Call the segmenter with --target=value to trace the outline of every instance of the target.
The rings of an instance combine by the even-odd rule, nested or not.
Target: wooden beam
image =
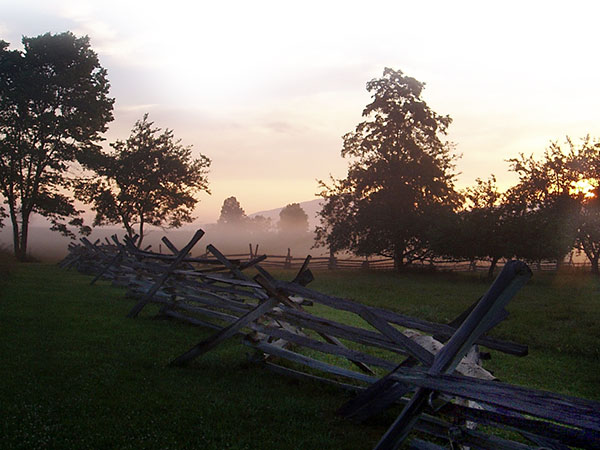
[[[391,326],[388,322],[372,313],[368,307],[365,307],[360,314],[361,317],[385,336],[400,346],[406,349],[407,353],[427,366],[431,366],[434,360],[434,355],[426,349],[411,339],[395,328]]]
[[[252,342],[244,339],[244,344],[251,346],[266,353],[279,357],[328,373],[368,383],[372,383],[376,381],[376,378],[368,375],[346,369],[311,358],[310,357],[263,342]]]
[[[519,261],[508,261],[490,288],[444,347],[437,354],[433,363],[428,372],[431,376],[445,373],[451,373],[472,346],[485,330],[489,323],[506,305],[529,279],[532,274],[527,265]],[[420,386],[404,409],[376,446],[375,450],[388,450],[397,449],[407,436],[427,403],[429,396],[434,390]]]
[[[269,298],[230,325],[224,328],[212,336],[193,347],[189,350],[172,361],[169,366],[182,366],[187,364],[192,360],[212,349],[227,339],[235,335],[240,330],[251,322],[262,316],[276,306],[280,301],[276,298]]]
[[[429,390],[482,402],[494,405],[524,414],[534,416],[579,428],[600,432],[600,402],[563,395],[551,392],[516,386],[501,382],[477,379],[456,374],[434,374],[419,368],[401,369],[394,374],[393,378],[401,382]]]
[[[513,431],[534,433],[551,439],[555,439],[567,445],[575,447],[588,448],[596,450],[600,450],[600,433],[589,430],[583,430],[576,428],[563,426],[553,422],[523,417],[513,413],[493,411],[489,409],[490,405],[485,405],[485,409],[471,408],[458,405],[452,403],[448,403],[440,409],[441,414],[446,414],[462,420],[468,420],[476,422],[481,425],[486,425],[508,429]]]
[[[99,279],[116,263],[120,260],[121,260],[124,254],[125,249],[122,245],[118,251],[105,266],[95,277],[90,283],[90,285],[93,285]]]
[[[286,296],[276,291],[273,285],[262,275],[258,274],[255,278],[255,281],[262,286],[269,295],[278,297],[284,304],[293,309],[303,312],[303,308],[299,305],[291,300]],[[324,333],[318,333],[321,337],[331,344],[346,348],[346,347],[339,339]],[[369,366],[362,362],[349,359],[352,363],[361,369],[364,373],[374,374],[373,370]]]
[[[126,317],[135,318],[139,313],[168,278],[173,270],[177,267],[194,246],[201,238],[204,234],[204,230],[197,230],[193,237],[185,247],[181,251],[172,262],[165,270],[161,277],[157,280],[153,286],[146,294],[131,310]]]
[[[288,294],[293,294],[298,295],[329,307],[359,314],[364,306],[351,300],[324,294],[298,284],[284,281],[277,281],[275,287]],[[370,307],[370,311],[391,323],[408,328],[412,328],[429,333],[438,335],[446,338],[451,336],[456,332],[456,328],[447,325],[435,323],[401,314],[380,308]],[[485,336],[480,336],[476,343],[486,347],[519,356],[525,356],[528,351],[527,346],[497,339]]]
[[[315,350],[324,353],[340,356],[344,358],[369,364],[390,370],[394,368],[395,364],[386,360],[369,354],[354,350],[334,344],[317,340],[312,338],[294,333],[278,327],[261,325],[252,323],[251,328],[268,335],[286,340],[294,344]]]

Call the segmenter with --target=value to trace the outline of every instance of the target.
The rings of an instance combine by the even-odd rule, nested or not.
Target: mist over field
[[[309,254],[316,256],[327,255],[328,251],[322,248],[311,248],[314,244],[314,229],[318,222],[317,214],[320,208],[321,200],[318,199],[299,203],[308,216],[309,231],[305,233],[282,233],[277,230],[279,214],[283,207],[249,214],[250,218],[261,216],[271,220],[272,226],[268,231],[255,231],[246,226],[220,227],[216,224],[193,224],[177,229],[150,228],[144,238],[143,247],[151,245],[153,251],[166,253],[170,252],[160,240],[165,235],[173,244],[181,248],[189,241],[196,230],[200,228],[206,233],[191,252],[195,256],[203,254],[207,245],[212,244],[222,252],[228,254],[236,254],[249,253],[249,244],[252,244],[254,253],[258,243],[258,254],[286,255],[288,247],[293,257],[304,257]],[[30,227],[29,248],[29,256],[44,262],[57,262],[66,256],[69,243],[73,240],[49,230],[49,224],[45,224],[39,219]],[[88,239],[93,242],[99,239],[103,242],[115,233],[121,239],[126,233],[122,227],[95,227]],[[4,228],[0,229],[0,245],[12,249],[12,230],[8,223]]]

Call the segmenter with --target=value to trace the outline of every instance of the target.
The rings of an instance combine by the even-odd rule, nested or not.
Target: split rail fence
[[[160,315],[216,331],[208,338],[191,344],[188,351],[173,358],[171,365],[183,367],[233,336],[241,336],[243,344],[255,349],[255,362],[281,374],[333,384],[357,392],[351,400],[339,408],[338,413],[350,420],[361,422],[395,405],[401,405],[401,412],[377,445],[375,449],[396,449],[411,436],[411,448],[429,449],[454,448],[459,445],[487,449],[566,449],[570,446],[600,449],[600,403],[498,382],[479,365],[479,346],[518,356],[527,355],[527,346],[490,337],[486,333],[508,316],[505,306],[531,276],[529,268],[520,261],[508,261],[487,292],[466,311],[449,324],[431,322],[322,293],[307,287],[314,277],[309,268],[311,258],[307,257],[291,282],[276,279],[262,266],[268,257],[253,255],[248,259],[234,259],[225,256],[212,245],[208,245],[206,257],[194,258],[188,255],[204,233],[199,229],[186,246],[179,249],[163,238],[172,255],[158,254],[136,248],[134,239],[119,240],[114,236],[103,243],[82,239],[80,245],[72,244],[61,265],[93,276],[92,284],[101,278],[128,289],[128,296],[136,301],[128,315],[133,319],[150,303],[160,304]],[[342,311],[360,318],[361,327],[330,319],[324,311],[329,309]],[[428,441],[414,438],[413,429],[428,437]],[[511,431],[510,438],[499,429]],[[250,278],[248,269],[257,274]]]
[[[378,270],[392,270],[396,267],[393,258],[381,257],[354,257],[346,255],[339,256],[319,256],[311,258],[311,268],[318,270],[330,269],[343,270],[359,270],[363,269]],[[431,269],[456,272],[487,272],[490,265],[490,260],[476,260],[472,262],[468,260],[431,259],[422,261],[415,261],[411,263],[411,268],[429,270]],[[287,248],[287,255],[267,254],[267,259],[260,264],[264,267],[273,268],[296,269],[301,267],[305,258],[293,256],[291,248]],[[575,262],[572,255],[568,260],[561,263],[560,268],[591,270],[590,262]],[[533,267],[536,271],[551,272],[557,271],[557,261],[547,261],[537,262]],[[231,258],[251,259],[258,255],[258,244],[254,247],[249,243],[249,253],[226,255]],[[500,260],[497,265],[498,270],[502,268],[505,260]]]

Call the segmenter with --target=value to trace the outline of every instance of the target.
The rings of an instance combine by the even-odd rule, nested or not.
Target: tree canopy
[[[583,174],[578,168],[580,159],[574,146],[569,145],[569,151],[565,152],[558,143],[552,143],[539,158],[522,155],[508,160],[511,165],[511,169],[519,175],[519,182],[507,191],[504,208],[508,223],[512,224],[512,228],[505,231],[505,239],[510,240],[512,248],[512,256],[531,261],[539,261],[543,259],[550,259],[560,262],[573,247],[575,238],[579,211],[583,196],[576,190],[576,184],[583,178]]]
[[[358,124],[356,129],[343,137],[342,156],[351,159],[346,179],[332,180],[331,185],[320,182],[325,203],[321,213],[321,225],[317,229],[317,243],[328,247],[334,251],[348,250],[361,255],[376,254],[393,257],[398,266],[426,256],[428,249],[429,218],[443,209],[454,209],[459,203],[459,196],[454,187],[454,157],[450,144],[442,140],[451,121],[450,117],[440,115],[433,111],[421,97],[424,84],[393,69],[385,68],[382,78],[374,79],[367,83],[367,90],[372,93],[372,101],[363,111],[364,121]]]
[[[291,203],[282,209],[279,214],[280,219],[278,224],[280,232],[286,234],[292,234],[307,233],[309,224],[308,221],[308,216],[299,203]]]
[[[235,196],[232,196],[225,199],[221,208],[220,215],[218,222],[219,225],[232,226],[239,226],[245,223],[247,218],[246,214],[244,210]]]
[[[109,88],[106,71],[100,64],[96,53],[91,49],[88,37],[77,38],[71,32],[45,35],[23,38],[24,50],[9,50],[6,42],[0,40],[0,145],[0,190],[12,224],[15,255],[21,259],[26,258],[29,222],[32,214],[39,214],[50,220],[52,229],[73,236],[66,224],[79,227],[81,231],[87,231],[68,192],[70,181],[66,174],[67,169],[82,153],[96,149],[108,122],[112,120],[113,99],[108,96]]]
[[[80,180],[75,191],[78,198],[87,203],[92,204],[92,208],[96,213],[94,225],[122,224],[130,237],[136,234],[140,236],[136,244],[141,245],[147,225],[175,228],[193,220],[192,213],[198,200],[196,196],[200,191],[209,192],[207,176],[210,160],[201,154],[196,158],[192,158],[191,147],[182,145],[180,140],[176,140],[172,130],[154,127],[147,114],[137,121],[127,141],[117,141],[111,144],[112,152],[96,151],[87,153],[82,160],[83,166],[94,172],[94,177]]]

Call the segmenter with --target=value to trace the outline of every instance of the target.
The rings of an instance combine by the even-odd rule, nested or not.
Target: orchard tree
[[[600,255],[600,200],[598,197],[600,190],[596,189],[593,196],[585,199],[583,203],[578,222],[576,242],[576,248],[584,252],[591,265],[591,272],[596,275],[600,275],[599,263]]]
[[[23,50],[9,50],[6,42],[0,40],[0,187],[3,200],[7,207],[13,230],[13,243],[15,255],[21,260],[26,257],[30,219],[33,214],[38,214],[50,220],[52,230],[74,237],[67,224],[78,227],[83,232],[89,232],[89,228],[85,227],[68,192],[70,181],[66,174],[68,167],[84,153],[96,149],[108,122],[112,120],[113,99],[108,97],[109,87],[106,70],[100,65],[96,53],[91,49],[88,37],[77,38],[69,32],[22,38]]]
[[[502,257],[511,258],[512,249],[505,236],[510,227],[510,219],[506,214],[504,201],[505,197],[497,188],[495,175],[491,175],[487,180],[477,179],[475,186],[470,187],[465,190],[465,197],[468,205],[466,210],[462,212],[463,219],[462,242],[469,250],[470,258],[489,259],[490,263],[488,271],[488,278],[492,278],[497,264]]]
[[[488,277],[493,277],[494,270],[499,260],[504,257],[510,257],[511,247],[506,241],[506,224],[503,206],[503,195],[497,188],[495,175],[491,175],[487,180],[476,179],[475,185],[465,189],[463,195],[465,203],[459,212],[454,212],[435,218],[434,237],[430,238],[430,244],[435,253],[447,257],[470,260],[473,265],[476,259],[489,259]]]
[[[568,141],[573,153],[577,154],[578,167],[581,171],[582,175],[582,179],[588,188],[588,192],[584,192],[581,209],[577,226],[576,248],[584,252],[591,264],[592,273],[596,275],[600,275],[599,263],[600,255],[600,141],[592,139],[588,136],[582,140],[580,147],[575,150],[573,149],[574,145],[571,141]]]
[[[247,219],[246,213],[240,204],[236,197],[232,196],[225,199],[222,206],[219,219],[217,223],[220,225],[229,226],[239,226],[244,224]]]
[[[88,153],[81,161],[84,167],[94,172],[94,177],[80,180],[76,187],[76,196],[83,201],[90,204],[96,213],[94,225],[122,224],[129,236],[140,235],[136,245],[141,246],[148,225],[170,228],[176,228],[193,220],[192,213],[197,201],[197,194],[203,191],[209,193],[207,177],[210,160],[201,153],[197,159],[192,157],[191,147],[182,145],[180,140],[175,140],[173,130],[156,128],[146,114],[136,123],[127,141],[117,141],[111,144],[112,152],[97,151]]]
[[[532,261],[547,259],[556,260],[559,266],[567,253],[574,247],[583,195],[577,186],[583,176],[580,156],[575,146],[571,145],[571,140],[566,140],[570,144],[568,150],[564,150],[558,143],[552,143],[540,158],[520,154],[518,158],[510,159],[511,169],[519,175],[519,183],[508,190],[504,207],[507,224],[506,236],[512,247],[512,253],[516,257]]]
[[[280,211],[279,215],[280,219],[278,225],[280,232],[286,234],[298,234],[307,233],[309,224],[308,221],[308,216],[299,203],[293,203],[287,205]]]
[[[454,188],[454,156],[448,143],[443,140],[451,120],[449,116],[442,116],[433,111],[421,97],[424,84],[398,71],[386,68],[382,77],[367,82],[367,90],[372,93],[372,101],[363,111],[364,121],[358,124],[356,129],[343,137],[342,156],[351,159],[346,179],[335,180],[329,185],[321,181],[321,195],[325,200],[321,214],[321,224],[317,229],[317,244],[327,246],[333,251],[348,250],[360,255],[376,254],[393,258],[397,268],[429,255],[428,236],[432,217],[444,210],[453,210],[459,203],[459,196]]]

